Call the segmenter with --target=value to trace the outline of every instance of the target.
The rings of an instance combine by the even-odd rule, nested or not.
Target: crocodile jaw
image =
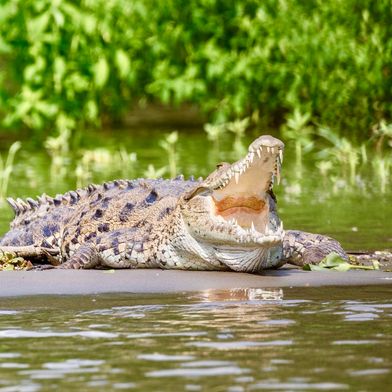
[[[269,193],[275,181],[279,182],[284,145],[281,141],[270,136],[262,136],[251,144],[247,155],[242,159],[231,165],[227,164],[220,167],[195,189],[190,194],[187,208],[182,212],[189,231],[192,236],[212,245],[238,250],[242,249],[269,248],[280,246],[283,240],[284,233],[282,225],[274,209],[274,202]]]

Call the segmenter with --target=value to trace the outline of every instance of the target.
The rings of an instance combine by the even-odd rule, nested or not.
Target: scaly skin
[[[59,268],[151,268],[205,270],[230,270],[248,272],[257,272],[269,268],[277,268],[287,262],[299,265],[318,262],[333,250],[344,258],[348,258],[337,241],[325,236],[297,231],[284,231],[276,210],[276,201],[272,191],[273,182],[279,179],[284,146],[281,141],[270,136],[262,136],[251,143],[247,156],[231,165],[223,162],[204,180],[184,180],[182,176],[172,180],[119,180],[98,186],[94,185],[53,198],[44,195],[35,200],[8,199],[16,214],[10,230],[0,241],[0,250],[11,251],[26,258],[41,260],[45,259]]]

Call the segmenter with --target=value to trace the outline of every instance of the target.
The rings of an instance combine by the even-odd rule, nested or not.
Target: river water
[[[151,295],[108,295],[77,297],[0,298],[0,392],[68,390],[140,390],[219,391],[236,392],[256,390],[341,390],[386,391],[392,384],[392,286],[302,289],[258,289]],[[279,202],[278,207],[286,228],[294,228],[333,235],[348,249],[390,249],[392,245],[392,192],[389,186],[384,194],[379,191],[376,181],[369,172],[366,178],[358,178],[356,186],[351,186],[340,178],[327,180],[321,177],[310,157],[300,171],[294,163],[293,150],[288,147],[284,164],[282,186],[275,188]],[[98,183],[107,179],[142,177],[151,163],[156,169],[167,165],[167,155],[157,143],[162,133],[147,130],[136,133],[122,132],[108,132],[88,137],[82,143],[87,149],[104,148],[86,170],[91,178],[78,179],[78,164],[88,152],[71,150],[71,157],[66,157],[55,168],[43,148],[24,141],[11,178],[8,194],[14,197],[34,196],[45,192],[50,195],[76,188],[77,181]],[[216,162],[236,160],[231,138],[222,139],[219,151],[210,144],[202,133],[189,130],[180,132],[177,148],[177,170],[187,175],[207,175]],[[128,153],[137,152],[136,163],[119,163],[113,157],[121,144]],[[13,213],[3,204],[0,208],[0,234],[6,231]]]
[[[209,291],[190,294],[179,293],[174,295],[113,295],[77,297],[44,297],[0,299],[0,392],[68,390],[99,391],[119,390],[160,391],[227,391],[234,392],[258,390],[330,390],[387,391],[392,384],[392,286],[373,287],[298,289],[256,289],[225,291]]]

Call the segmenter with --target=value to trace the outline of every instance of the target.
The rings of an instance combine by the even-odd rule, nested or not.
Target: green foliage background
[[[297,110],[311,115],[311,120],[366,137],[372,124],[392,117],[392,2],[388,0],[83,0],[2,0],[0,8],[0,118],[5,126],[19,127],[23,124],[35,131],[38,136],[44,132],[90,126],[99,126],[103,115],[115,120],[135,105],[151,101],[166,104],[195,103],[215,122],[249,116],[271,126],[282,125],[288,114]]]

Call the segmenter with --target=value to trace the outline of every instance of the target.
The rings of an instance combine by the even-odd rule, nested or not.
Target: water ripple
[[[267,382],[260,382],[250,386],[250,390],[260,389],[277,390],[310,390],[337,390],[348,389],[348,385],[344,384],[330,382],[312,383],[289,383],[271,382],[265,381]]]
[[[148,313],[160,311],[166,306],[164,305],[135,305],[133,306],[120,306],[104,309],[98,309],[87,311],[81,312],[80,315],[87,316],[103,316],[119,318],[123,318],[140,319],[146,317]]]
[[[248,369],[244,369],[234,366],[226,366],[224,367],[190,368],[182,368],[161,370],[151,371],[144,374],[148,377],[202,377],[211,376],[234,375],[240,375],[251,371]]]
[[[81,331],[67,332],[45,331],[38,331],[15,329],[11,329],[7,330],[0,330],[0,338],[40,338],[63,337],[74,337],[97,338],[115,338],[119,336],[119,334],[99,331]]]
[[[193,359],[196,357],[189,355],[171,355],[156,353],[152,353],[154,354],[141,354],[136,357],[139,359],[143,359],[143,360],[163,362],[168,361],[188,361]]]
[[[269,325],[286,325],[295,324],[295,322],[294,320],[286,319],[269,319],[271,320],[266,320],[258,322],[258,324]]]
[[[375,340],[337,340],[332,342],[333,345],[364,345],[371,344],[371,345],[380,343],[379,341]]]
[[[69,359],[68,360],[56,362],[49,362],[42,364],[42,369],[36,369],[21,371],[18,373],[21,375],[28,375],[32,379],[58,379],[62,378],[66,375],[73,374],[78,374],[99,373],[101,368],[99,367],[105,363],[105,361],[101,360]]]
[[[382,368],[378,369],[366,369],[362,370],[354,371],[349,372],[350,375],[355,376],[361,376],[378,375],[390,373],[390,369]]]
[[[0,316],[7,315],[14,315],[22,313],[20,311],[12,310],[1,310],[0,308]]]
[[[195,342],[187,343],[188,347],[189,346],[212,348],[220,350],[241,349],[251,347],[279,346],[287,346],[293,344],[293,340],[276,340],[272,341],[257,342],[253,341],[245,341],[223,342]]]

